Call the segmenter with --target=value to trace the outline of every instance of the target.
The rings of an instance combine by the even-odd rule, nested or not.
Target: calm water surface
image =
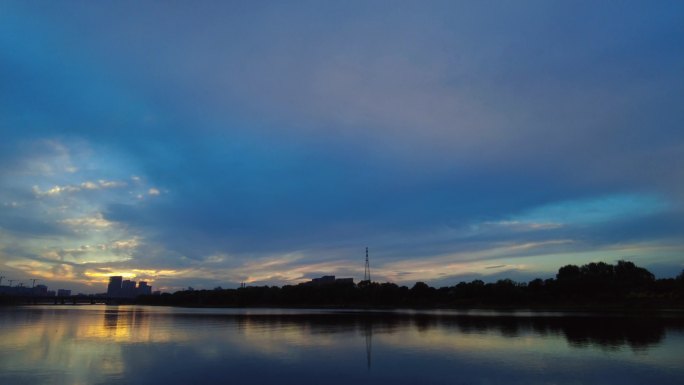
[[[404,384],[684,384],[684,327],[681,318],[648,318],[542,313],[452,312],[367,312],[265,309],[194,309],[105,305],[61,306],[0,307],[0,384],[280,384],[284,383],[335,384],[393,383]]]

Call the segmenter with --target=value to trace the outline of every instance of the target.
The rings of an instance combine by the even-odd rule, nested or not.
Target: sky
[[[0,276],[30,285],[33,278],[53,289],[66,288],[88,293],[104,292],[109,275],[148,281],[156,290],[173,291],[188,287],[203,288],[294,284],[323,275],[363,279],[365,247],[369,247],[372,280],[410,285],[419,280],[438,287],[471,280],[550,278],[563,265],[630,260],[662,277],[674,277],[684,269],[684,6],[681,1],[198,1],[6,1],[0,2]]]

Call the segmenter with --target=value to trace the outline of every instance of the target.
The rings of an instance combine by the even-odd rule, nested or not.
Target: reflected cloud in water
[[[661,383],[677,383],[684,378],[677,356],[684,347],[684,328],[679,318],[600,317],[581,315],[490,314],[449,312],[371,312],[261,309],[257,310],[81,306],[47,306],[0,309],[0,383],[69,383],[192,383],[200,376],[203,382],[249,381],[253,383],[272,383],[295,378],[305,382],[326,378],[328,383],[359,383],[382,380],[398,383],[424,382],[437,383],[476,383],[506,379],[510,382],[546,379],[553,382],[591,382],[586,376],[622,368],[614,379],[628,384],[652,374]]]

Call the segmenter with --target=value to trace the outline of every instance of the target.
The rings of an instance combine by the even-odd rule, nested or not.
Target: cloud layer
[[[684,10],[679,2],[609,4],[545,2],[434,2],[259,3],[160,4],[132,2],[67,4],[7,2],[0,5],[0,134],[0,270],[20,279],[35,277],[101,290],[108,274],[119,273],[169,289],[187,286],[236,285],[240,282],[279,284],[296,282],[321,274],[361,277],[364,246],[370,246],[376,278],[409,283],[416,280],[448,284],[462,277],[509,275],[523,277],[548,276],[561,264],[627,258],[675,276],[684,265],[684,168],[678,166],[684,153],[683,108]]]

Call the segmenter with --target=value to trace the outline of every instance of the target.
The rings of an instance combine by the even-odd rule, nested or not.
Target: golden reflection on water
[[[129,344],[175,342],[187,340],[189,333],[179,331],[172,334],[169,328],[155,328],[152,323],[150,314],[143,310],[130,307],[111,307],[99,306],[77,306],[25,308],[15,314],[19,316],[11,325],[0,329],[0,351],[5,352],[0,361],[0,369],[8,371],[31,372],[33,368],[39,368],[43,372],[55,372],[68,377],[56,383],[85,384],[96,382],[103,378],[120,377],[124,371],[123,347]]]
[[[158,339],[158,334],[153,336],[149,319],[149,314],[141,310],[122,311],[115,308],[104,310],[103,323],[81,323],[81,327],[79,328],[77,338],[82,339],[102,340],[125,343],[132,343],[151,342],[153,338]]]
[[[607,354],[605,350],[593,348],[580,352],[567,341],[562,328],[538,330],[522,324],[515,328],[494,322],[485,327],[481,322],[406,318],[392,318],[370,321],[366,318],[360,318],[272,315],[252,315],[233,310],[214,310],[164,309],[127,306],[38,306],[10,310],[0,314],[0,372],[30,373],[36,371],[57,376],[54,384],[89,384],[127,378],[126,366],[139,359],[156,360],[149,352],[156,348],[178,347],[184,354],[206,360],[221,360],[229,356],[248,356],[306,365],[305,360],[313,353],[317,360],[337,360],[336,354],[358,354],[351,364],[371,367],[371,363],[382,362],[398,352],[449,357],[455,360],[485,362],[514,368],[518,366],[544,371],[558,359],[577,362],[577,357],[602,359]],[[671,354],[682,345],[666,346],[644,355],[637,355],[628,348],[614,350],[609,353],[627,362],[648,362],[653,366],[675,367],[677,354]]]
[[[81,384],[91,383],[101,377],[117,376],[123,374],[123,365],[121,357],[121,345],[101,342],[106,334],[102,319],[93,314],[86,317],[71,317],[59,312],[46,314],[30,309],[24,322],[18,322],[11,327],[0,330],[0,349],[6,353],[0,365],[3,371],[31,372],[38,368],[45,373],[60,373],[64,378],[56,383]],[[97,378],[92,378],[95,372]]]

